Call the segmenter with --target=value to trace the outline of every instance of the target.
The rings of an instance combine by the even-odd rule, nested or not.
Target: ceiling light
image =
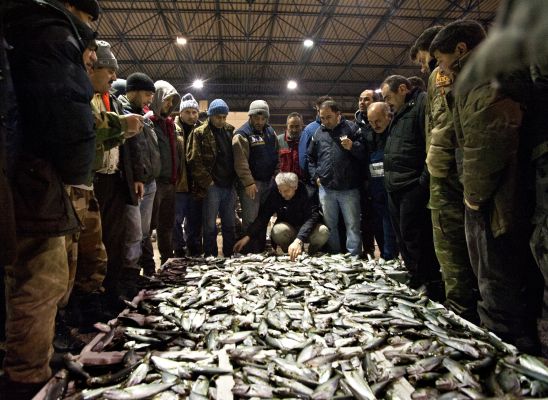
[[[314,41],[310,39],[305,39],[303,43],[305,47],[312,47],[314,45]]]
[[[375,93],[380,93],[383,91],[379,88],[375,90]]]
[[[197,79],[193,81],[192,87],[198,89],[202,89],[204,86],[204,81],[200,79]]]
[[[187,43],[187,39],[185,37],[181,36],[177,36],[176,41],[177,45],[186,45]]]
[[[297,88],[297,82],[293,80],[289,80],[291,81],[288,81],[287,86],[288,89],[293,90]]]

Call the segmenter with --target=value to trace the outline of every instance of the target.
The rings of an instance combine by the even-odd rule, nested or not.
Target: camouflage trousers
[[[52,344],[54,336],[55,319],[59,302],[66,295],[69,279],[69,269],[64,237],[40,238],[25,238],[19,237],[17,241],[17,257],[14,263],[5,267],[6,309],[7,313],[6,324],[6,353],[4,361],[4,370],[9,379],[17,382],[32,383],[43,382],[51,377],[49,363],[54,350]]]
[[[107,255],[102,239],[102,226],[98,202],[93,191],[75,187],[67,187],[70,198],[78,216],[83,225],[83,229],[78,233],[65,237],[69,268],[69,286],[66,294],[60,303],[60,307],[64,307],[67,303],[73,289],[76,294],[84,294],[102,290],[102,285],[107,269]]]
[[[440,265],[445,286],[446,300],[446,306],[463,317],[474,322],[478,322],[477,307],[478,296],[477,280],[471,265],[466,241],[463,196],[461,186],[455,173],[455,177],[443,178],[430,177],[430,203],[433,231],[434,248]]]

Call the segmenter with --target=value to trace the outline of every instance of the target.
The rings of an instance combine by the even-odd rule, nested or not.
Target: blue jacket
[[[312,137],[316,131],[320,126],[320,118],[317,116],[316,120],[310,123],[306,126],[301,134],[300,138],[299,147],[299,163],[300,167],[304,174],[304,178],[307,183],[309,182],[308,169],[307,150],[310,143]]]
[[[367,155],[366,147],[363,141],[363,137],[357,133],[357,126],[343,118],[339,124],[332,130],[328,129],[323,126],[320,127],[313,136],[308,149],[308,165],[309,173],[313,183],[319,177],[321,185],[328,189],[337,190],[346,190],[360,188],[364,177],[363,172]],[[353,143],[350,152],[342,147],[340,137],[346,135]]]

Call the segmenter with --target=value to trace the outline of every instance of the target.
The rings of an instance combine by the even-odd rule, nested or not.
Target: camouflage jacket
[[[96,148],[95,161],[93,171],[89,181],[91,183],[93,180],[93,172],[94,172],[102,167],[104,152],[109,150],[124,143],[124,134],[127,129],[127,124],[125,121],[125,116],[116,114],[115,112],[100,112],[92,102],[91,105],[95,121],[96,141]]]
[[[438,66],[431,74],[429,80],[428,85],[426,109],[426,148],[427,156],[426,161],[429,171],[432,176],[442,178],[447,177],[449,170],[455,166],[455,150],[458,146],[454,130],[453,117],[447,104],[446,96],[452,90],[452,79],[442,73]]]
[[[191,170],[192,180],[192,186],[191,190],[194,195],[198,197],[205,197],[208,188],[213,181],[211,174],[216,161],[217,153],[216,141],[214,135],[209,126],[209,122],[207,121],[193,131],[189,137],[189,142],[187,146],[187,161]],[[231,124],[225,124],[224,129],[228,131],[232,135],[235,129]]]
[[[453,103],[453,116],[458,143],[463,152],[463,178],[464,196],[467,201],[489,210],[491,218],[491,229],[495,238],[511,230],[513,220],[517,187],[519,135],[523,114],[519,103],[502,94],[488,82],[477,86],[464,95],[450,96],[449,104]],[[459,68],[467,60],[466,56],[459,60]]]

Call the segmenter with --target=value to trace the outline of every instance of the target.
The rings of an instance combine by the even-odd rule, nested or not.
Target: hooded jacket
[[[180,156],[177,151],[177,136],[173,117],[171,115],[173,111],[179,109],[181,98],[177,91],[170,83],[161,80],[154,83],[156,90],[150,107],[152,114],[150,112],[145,115],[154,123],[154,130],[157,136],[160,154],[161,166],[159,175],[157,179],[158,182],[176,184],[177,180],[177,172],[180,167]],[[168,112],[167,116],[162,116],[161,113],[162,104],[169,96],[173,96],[172,105]]]
[[[65,9],[62,4],[56,1],[36,2],[30,0],[18,2],[5,16],[5,37],[12,48],[8,55],[19,110],[15,149],[9,153],[14,160],[11,179],[14,201],[18,236],[60,236],[76,232],[80,225],[63,184],[87,184],[95,158],[95,142],[94,121],[90,106],[93,90],[82,61],[82,54],[87,44],[94,36],[93,32]]]

